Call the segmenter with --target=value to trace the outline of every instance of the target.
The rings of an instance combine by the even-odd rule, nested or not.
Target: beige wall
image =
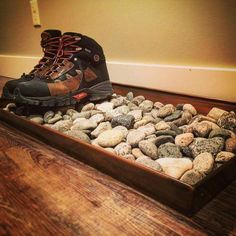
[[[33,28],[32,23],[29,0],[0,0],[0,54],[13,55],[22,55],[37,56],[41,54],[39,43],[40,34],[44,29],[51,28],[58,28],[64,31],[74,31],[83,33],[95,38],[99,42],[103,45],[108,60],[113,61],[123,61],[147,63],[170,64],[199,66],[222,67],[231,68],[236,67],[236,0],[38,0],[41,20],[42,28],[38,29]]]

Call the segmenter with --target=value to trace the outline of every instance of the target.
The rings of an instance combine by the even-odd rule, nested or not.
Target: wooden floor
[[[21,132],[0,121],[0,235],[44,235],[110,235],[114,236],[125,235],[195,235],[236,235],[236,180],[222,192],[217,197],[191,218],[186,217],[167,207],[143,195],[129,187],[96,170],[77,161],[68,156]],[[0,85],[5,83],[0,78]]]

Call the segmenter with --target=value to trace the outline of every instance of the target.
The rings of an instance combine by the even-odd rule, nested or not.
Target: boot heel
[[[89,100],[92,101],[97,101],[105,99],[110,97],[113,93],[112,85],[111,85],[110,81],[105,81],[91,87],[87,89],[86,90],[86,91],[89,95]]]

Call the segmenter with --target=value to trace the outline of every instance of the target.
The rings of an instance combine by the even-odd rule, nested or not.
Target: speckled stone
[[[193,142],[189,146],[192,151],[192,156],[195,157],[202,153],[207,152],[211,153],[214,156],[218,153],[223,150],[224,144],[224,139],[220,137],[216,137],[211,139],[199,138],[195,138]]]
[[[89,103],[85,105],[84,105],[81,110],[82,111],[86,111],[93,110],[95,107],[94,103]]]
[[[170,127],[165,121],[162,121],[158,122],[155,126],[156,130],[158,131],[163,130],[169,130],[170,128]]]
[[[158,101],[154,103],[154,107],[155,109],[159,109],[164,106],[164,104],[160,102],[158,102]]]
[[[159,158],[166,157],[181,158],[182,156],[182,154],[179,147],[172,143],[167,143],[160,145],[160,147],[158,149],[158,156]]]
[[[209,124],[205,123],[196,123],[193,127],[193,134],[194,132],[195,136],[200,137],[208,137],[209,133],[211,132],[211,128]]]
[[[168,122],[173,121],[181,117],[182,113],[183,112],[179,110],[175,110],[177,111],[173,112],[173,114],[171,114],[171,115],[164,118],[164,121]]]
[[[43,124],[44,121],[42,116],[40,115],[32,115],[28,117],[29,120],[35,123],[39,124]]]
[[[224,114],[218,119],[217,124],[222,128],[231,130],[236,133],[236,116],[234,112],[229,112],[231,113]]]
[[[156,133],[156,136],[166,135],[170,136],[169,135],[173,137],[177,136],[176,135],[176,132],[172,130],[159,130],[161,131],[156,131],[155,135]]]
[[[191,133],[185,133],[183,134],[177,135],[175,138],[175,144],[179,146],[188,146],[194,139],[194,135]]]
[[[122,156],[126,155],[131,154],[131,145],[127,144],[129,143],[122,142],[118,144],[114,149],[117,155]]]
[[[116,154],[115,150],[113,149],[115,148],[105,148],[103,149],[113,154]]]
[[[140,109],[144,111],[142,112],[150,112],[152,110],[153,106],[153,102],[149,100],[144,100],[139,106]]]
[[[228,138],[225,143],[225,151],[231,152],[236,154],[236,138]]]
[[[187,110],[188,111],[193,115],[195,115],[193,116],[197,115],[197,112],[195,108],[192,104],[184,104],[183,109],[183,111]]]
[[[206,153],[202,153],[195,157],[195,159],[193,161],[193,168],[199,172],[202,173],[206,174],[210,173],[213,169],[214,165],[214,159],[211,153],[204,152]]]
[[[52,111],[50,110],[48,111],[44,114],[44,115],[43,119],[45,123],[49,123],[47,122],[56,114]]]
[[[218,162],[223,163],[228,161],[235,157],[235,154],[231,152],[221,151],[222,152],[218,153],[215,159],[215,162]]]
[[[79,112],[73,109],[69,109],[66,111],[66,115],[68,115],[72,117],[73,115],[78,113]]]
[[[94,121],[98,124],[104,121],[105,119],[104,115],[102,114],[96,114],[92,116],[89,118],[89,120]]]
[[[129,115],[119,115],[121,116],[114,117],[112,118],[111,123],[112,127],[121,126],[123,126],[127,128],[127,129],[131,129],[133,127],[135,118],[133,117],[135,116]]]
[[[136,129],[137,129],[142,126],[146,125],[148,122],[147,120],[142,119],[142,120],[135,122],[133,127]]]
[[[170,115],[175,111],[175,108],[172,104],[168,104],[162,107],[158,110],[158,117],[163,118]]]
[[[155,160],[156,158],[157,160],[158,154],[158,150],[156,146],[156,145],[151,142],[147,140],[143,140],[141,141],[140,141],[138,145],[140,150],[146,155],[150,157]]]
[[[156,132],[155,126],[153,124],[149,123],[145,125],[138,128],[137,130],[143,132],[145,135],[146,136],[153,134]]]
[[[71,131],[73,130],[70,130],[66,131],[63,133],[69,136],[73,136],[71,137],[77,138],[87,143],[91,143],[89,136],[81,131],[77,130]]]
[[[123,155],[122,157],[128,160],[134,161],[135,159],[135,157],[131,154],[125,154],[127,155]]]
[[[136,119],[134,121],[136,122],[141,120],[142,118],[142,112],[143,114],[142,110],[132,110],[134,111],[130,111],[127,115],[131,115]]]
[[[97,142],[100,146],[105,147],[113,147],[122,142],[122,141],[124,137],[123,133],[119,130],[115,130],[114,129],[110,130],[107,130],[100,134],[97,139]]]
[[[132,103],[138,106],[145,100],[145,97],[141,95],[137,96],[132,100]]]
[[[204,178],[204,175],[201,173],[193,169],[192,169],[187,171],[182,175],[183,176],[179,179],[183,182],[190,185],[194,185]]]
[[[213,107],[209,112],[207,115],[207,116],[212,118],[216,120],[218,120],[223,114],[227,114],[228,112],[224,110],[220,109],[216,107]]]
[[[53,124],[59,121],[60,120],[62,120],[62,115],[58,114],[55,114],[54,117],[50,118],[47,122],[49,124]]]
[[[131,152],[135,158],[140,158],[138,157],[144,156],[144,155],[140,149],[138,148],[133,148]]]
[[[72,125],[73,124],[71,120],[61,120],[57,122],[50,127],[61,132],[64,132],[70,130],[70,129]]]
[[[78,122],[75,122],[71,128],[71,130],[80,130],[93,129],[97,127],[97,123],[95,121],[86,119],[83,119],[79,118],[81,119],[76,121]]]
[[[192,169],[192,165],[193,167],[192,161],[188,158],[160,158],[156,160],[161,166],[165,174],[178,179],[188,170]]]
[[[135,162],[150,168],[155,170],[161,172],[163,171],[159,163],[146,156],[142,156],[138,158],[135,161]]]
[[[100,104],[96,104],[95,108],[98,110],[103,111],[101,112],[106,112],[110,111],[114,108],[114,104],[110,102],[104,102]]]
[[[84,112],[74,113],[72,116],[72,120],[74,120],[78,118],[82,118],[89,119],[91,116],[91,111],[82,111]]]
[[[210,132],[209,137],[210,138],[218,137],[222,137],[222,138],[226,139],[230,137],[231,137],[231,132],[230,134],[229,130],[223,129],[221,128],[217,128],[219,129],[215,129]]]
[[[128,133],[129,132],[127,128],[123,126],[117,126],[112,129],[114,130],[120,130],[123,134],[125,139],[127,137]]]
[[[176,125],[177,127],[182,126],[188,124],[188,119],[186,118],[182,117],[177,119],[173,121],[172,120],[172,124]]]
[[[134,96],[133,92],[129,92],[126,94],[126,98],[128,101],[132,101],[134,97]]]
[[[155,145],[158,147],[163,144],[166,143],[174,143],[174,138],[172,136],[168,135],[161,135],[163,136],[156,137],[155,140]]]
[[[114,108],[116,108],[116,107],[124,105],[125,100],[124,97],[120,96],[119,97],[111,99],[110,102],[114,104]]]
[[[145,138],[145,134],[142,132],[137,130],[133,130],[129,132],[127,136],[127,143],[128,143],[133,147],[137,147],[139,142]]]
[[[103,122],[99,124],[96,128],[97,129],[95,129],[91,132],[91,136],[96,137],[98,137],[100,133],[101,134],[103,132],[107,130],[111,130],[112,128],[110,122]]]

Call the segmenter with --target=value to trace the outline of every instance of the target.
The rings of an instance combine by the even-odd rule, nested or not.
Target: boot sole
[[[40,106],[45,107],[65,106],[74,105],[79,101],[73,97],[83,93],[87,94],[89,100],[94,102],[96,101],[103,100],[110,97],[112,95],[113,91],[110,81],[105,81],[91,87],[79,90],[69,93],[65,95],[58,96],[36,97],[26,97],[22,95],[19,88],[16,88],[13,96],[16,101],[17,102],[23,104]]]

